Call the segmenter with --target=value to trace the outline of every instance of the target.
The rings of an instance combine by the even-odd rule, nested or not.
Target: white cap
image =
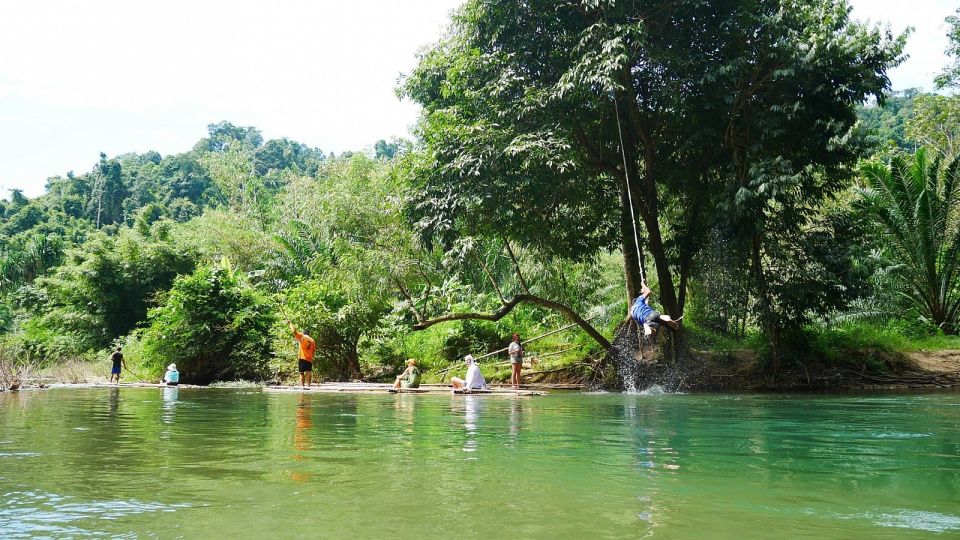
[[[167,366],[167,370],[176,371],[177,371],[177,368],[175,364],[173,363],[171,363],[171,364]]]

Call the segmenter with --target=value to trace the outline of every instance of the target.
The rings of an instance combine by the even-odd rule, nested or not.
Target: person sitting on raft
[[[661,324],[665,324],[673,330],[679,330],[679,324],[668,316],[663,315],[648,305],[647,300],[653,291],[644,283],[641,289],[641,293],[634,302],[630,311],[630,315],[640,328],[649,328],[651,332],[651,339],[655,339],[658,331]]]
[[[179,382],[179,373],[175,364],[171,363],[173,364],[168,365],[167,370],[164,375],[160,383],[162,385],[173,386],[177,386]]]
[[[454,390],[463,389],[467,391],[478,390],[489,390],[483,377],[472,355],[468,354],[465,358],[465,362],[468,366],[465,380],[454,377],[450,380]]]
[[[397,377],[393,386],[395,389],[404,388],[419,388],[420,384],[421,375],[419,370],[416,366],[416,359],[409,359],[406,361],[407,367],[402,374]]]

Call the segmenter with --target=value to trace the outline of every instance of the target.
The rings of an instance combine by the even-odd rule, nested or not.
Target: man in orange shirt
[[[300,377],[300,382],[302,387],[309,387],[312,383],[312,364],[316,345],[314,339],[304,333],[298,332],[291,322],[290,327],[299,345],[298,366]]]

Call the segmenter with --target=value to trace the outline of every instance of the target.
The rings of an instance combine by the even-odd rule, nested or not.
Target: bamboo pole
[[[529,339],[521,342],[521,344],[526,344],[558,333],[578,325],[577,323],[572,323],[557,329],[549,332]],[[476,361],[507,351],[509,347],[506,347],[492,352],[490,352],[473,359]],[[585,321],[590,321],[596,316],[585,319]]]

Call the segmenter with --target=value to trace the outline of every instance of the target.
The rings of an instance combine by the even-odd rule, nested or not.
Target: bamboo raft
[[[44,388],[179,388],[202,389],[210,387],[197,385],[183,384],[172,386],[164,384],[140,382],[113,383],[99,382],[93,382],[91,383],[53,383],[41,386]]]
[[[490,385],[490,390],[480,390],[466,391],[462,389],[454,390],[448,384],[424,384],[417,388],[407,388],[395,389],[391,384],[381,383],[368,383],[332,382],[316,384],[306,388],[295,385],[262,386],[256,385],[236,387],[280,393],[299,393],[303,392],[320,393],[423,394],[484,395],[515,396],[543,396],[554,390],[562,390],[571,391],[582,390],[582,385],[568,384],[542,384],[522,385],[517,389],[504,385]],[[22,389],[41,388],[180,388],[197,389],[228,388],[232,387],[204,386],[182,384],[175,386],[159,385],[155,383],[131,382],[116,384],[100,382],[90,383],[55,383],[47,385],[25,387]]]
[[[333,393],[363,393],[382,394],[386,393],[419,394],[487,395],[534,396],[546,395],[546,391],[531,389],[517,389],[498,387],[492,387],[488,390],[481,390],[465,391],[461,389],[453,390],[450,385],[430,384],[424,384],[417,388],[405,388],[395,389],[391,384],[367,383],[323,383],[305,388],[298,386],[271,386],[263,387],[263,391],[282,393],[286,392]]]

